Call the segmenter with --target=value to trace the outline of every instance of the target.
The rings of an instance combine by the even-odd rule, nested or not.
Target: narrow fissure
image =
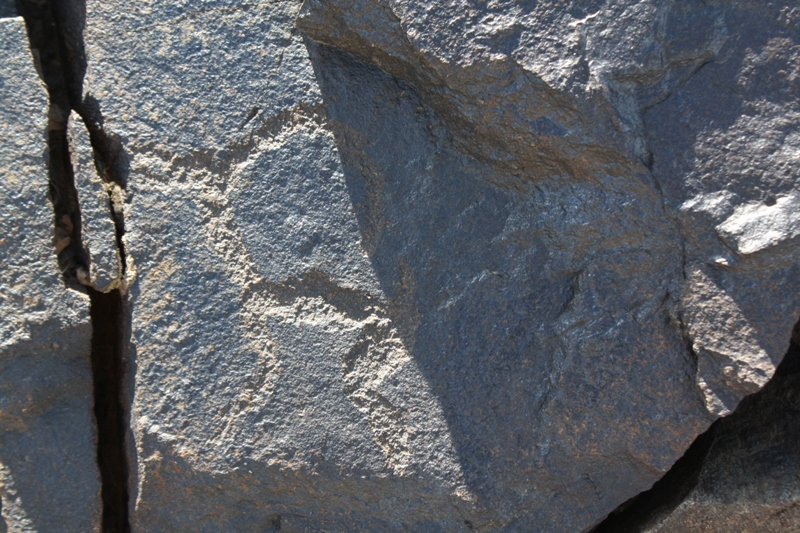
[[[82,0],[16,0],[17,11],[25,20],[31,51],[38,71],[47,88],[50,104],[48,113],[49,191],[54,211],[55,243],[59,266],[67,286],[89,294],[92,331],[91,356],[94,396],[94,411],[97,430],[97,463],[101,480],[102,515],[101,532],[106,533],[126,533],[130,531],[128,520],[128,468],[126,457],[125,437],[128,417],[124,405],[124,335],[127,316],[123,291],[116,290],[106,293],[81,285],[79,281],[89,270],[89,259],[81,238],[81,213],[68,146],[67,125],[71,111],[76,111],[82,118],[89,132],[98,172],[103,180],[123,190],[125,184],[119,171],[119,156],[122,152],[120,143],[104,131],[97,101],[82,101],[81,89],[85,63],[83,57],[82,28],[85,6]],[[116,240],[124,274],[126,259],[123,243],[124,227],[121,196],[110,193],[109,206],[115,226]]]
[[[71,107],[64,78],[62,74],[65,67],[55,35],[57,30],[50,5],[43,0],[20,0],[17,4],[18,11],[24,18],[35,65],[48,90],[49,100],[47,135],[48,149],[49,192],[54,211],[54,222],[55,230],[54,241],[59,267],[68,286],[79,289],[78,272],[81,268],[86,270],[88,261],[82,243],[80,209],[71,165],[67,134],[67,123]]]
[[[593,529],[590,533],[638,533],[675,509],[697,485],[703,465],[711,447],[720,421],[716,421],[707,431],[698,436],[686,452],[659,481],[654,484],[652,488],[626,501],[608,515],[605,520]]]
[[[122,336],[125,317],[124,303],[122,293],[116,289],[106,294],[88,287],[91,304],[90,313],[93,330],[91,352],[91,361],[94,386],[94,408],[98,431],[97,453],[98,467],[101,475],[103,507],[102,520],[102,533],[125,533],[129,532],[127,511],[128,507],[127,482],[128,476],[125,449],[126,417],[122,400],[124,340]]]

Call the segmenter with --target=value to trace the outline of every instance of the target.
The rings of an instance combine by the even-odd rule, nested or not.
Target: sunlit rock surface
[[[89,321],[89,297],[65,287],[56,259],[52,205],[48,199],[47,94],[36,72],[23,20],[16,17],[0,18],[0,227],[0,412],[0,532],[82,532],[100,531],[100,482],[95,460],[95,435],[90,358],[91,328]],[[0,8],[0,17],[8,14]]]
[[[59,12],[75,107],[108,137],[107,170],[124,189],[124,226],[105,277],[127,291],[129,508],[132,531],[588,531],[621,503],[654,484],[711,423],[768,382],[789,346],[791,328],[800,315],[800,195],[799,10],[778,4],[687,1],[539,2],[366,0],[118,2],[63,3]]]

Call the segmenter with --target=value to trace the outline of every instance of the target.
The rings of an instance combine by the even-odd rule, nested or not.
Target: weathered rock
[[[105,293],[118,288],[122,281],[122,274],[119,254],[117,248],[115,225],[111,215],[112,196],[120,196],[116,184],[103,182],[97,172],[93,150],[83,120],[73,111],[68,122],[68,141],[75,184],[79,199],[81,215],[81,239],[86,250],[89,266],[89,272],[81,271],[82,277],[81,282]]]
[[[759,389],[771,375],[787,348],[788,333],[797,319],[800,288],[800,240],[798,233],[798,169],[800,152],[800,9],[769,2],[724,6],[721,18],[729,34],[737,34],[721,49],[717,57],[660,104],[648,109],[644,116],[645,132],[653,158],[653,173],[659,181],[667,210],[675,215],[685,239],[685,271],[688,281],[682,297],[688,332],[698,358],[698,381],[711,411],[723,415],[733,410],[743,395]]]
[[[5,18],[0,20],[0,225],[4,230],[0,243],[0,427],[0,497],[4,527],[13,532],[98,532],[100,520],[100,484],[95,459],[95,431],[92,410],[92,378],[90,366],[91,333],[87,295],[66,289],[59,273],[53,243],[53,208],[48,200],[47,131],[47,96],[33,64],[22,18]]]
[[[449,147],[443,125],[410,93],[412,89],[376,69],[325,48],[315,57],[323,88],[331,101],[327,111],[338,134],[348,180],[360,218],[365,244],[392,307],[399,310],[392,316],[443,406],[467,482],[480,507],[476,513],[462,518],[476,525],[486,521],[525,531],[534,523],[547,524],[544,530],[575,530],[588,513],[602,514],[603,498],[614,499],[646,480],[648,464],[663,468],[671,462],[669,448],[681,449],[685,431],[702,427],[704,415],[696,407],[691,385],[681,379],[686,363],[678,336],[671,330],[664,304],[668,281],[680,267],[673,228],[661,211],[657,196],[633,184],[627,192],[614,189],[613,179],[592,184],[544,183],[536,187],[501,188],[480,179],[493,172]],[[657,419],[674,421],[670,433],[659,437]],[[655,365],[647,355],[652,345],[660,345],[662,356]],[[518,511],[522,505],[531,505],[528,513]]]
[[[668,1],[516,4],[345,0],[272,2],[146,2],[133,9],[113,1],[86,5],[84,103],[95,105],[105,132],[122,146],[114,171],[127,185],[124,244],[139,276],[131,288],[131,358],[136,360],[131,420],[136,441],[131,496],[133,530],[162,530],[580,531],[588,529],[624,500],[651,485],[710,423],[767,382],[786,350],[791,326],[800,314],[797,195],[796,12],[768,5]],[[784,75],[759,75],[772,61]]]
[[[707,531],[712,533],[733,531],[754,532],[783,532],[800,530],[800,487],[797,480],[800,467],[800,452],[796,444],[800,436],[800,321],[795,327],[790,349],[777,369],[773,378],[761,391],[744,399],[733,414],[718,421],[695,441],[683,457],[650,489],[622,505],[596,528],[593,533],[650,533]]]

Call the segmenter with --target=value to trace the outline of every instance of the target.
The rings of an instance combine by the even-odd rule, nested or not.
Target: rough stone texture
[[[213,0],[197,2],[86,3],[84,100],[96,103],[106,131],[123,146],[117,172],[127,183],[124,244],[138,276],[131,288],[132,433],[131,521],[134,531],[366,530],[371,531],[580,531],[589,529],[620,503],[651,485],[710,423],[767,382],[787,349],[791,327],[800,315],[798,214],[798,9],[765,2],[502,2],[375,0],[256,2]]]
[[[800,468],[800,451],[797,445],[800,434],[800,362],[800,326],[797,326],[789,352],[777,370],[774,380],[759,393],[743,400],[734,414],[720,421],[714,433],[714,440],[699,474],[697,485],[671,513],[656,520],[642,530],[652,533],[703,531],[711,533],[735,531],[776,533],[800,530],[800,484],[797,479]]]
[[[668,98],[645,112],[645,131],[653,157],[653,172],[661,184],[666,208],[675,215],[685,237],[685,270],[688,280],[683,299],[688,330],[698,357],[698,380],[710,410],[721,415],[731,412],[741,397],[763,385],[786,350],[788,334],[798,317],[797,296],[800,292],[800,241],[797,224],[798,178],[800,148],[800,9],[780,3],[745,2],[734,6],[721,5],[720,16],[730,36],[713,62],[709,63]]]
[[[797,289],[797,217],[790,214],[796,201],[798,51],[798,9],[775,3],[617,2],[612,6],[575,2],[566,5],[546,2],[524,7],[490,3],[484,8],[467,1],[448,9],[445,1],[421,4],[402,0],[381,2],[309,0],[299,23],[313,38],[349,51],[420,85],[426,98],[448,122],[456,144],[498,169],[512,171],[525,181],[552,183],[566,176],[570,184],[606,174],[627,183],[649,168],[655,181],[644,178],[663,198],[666,216],[678,222],[683,248],[684,275],[691,281],[682,298],[686,325],[700,359],[697,378],[712,413],[726,415],[743,395],[762,386],[785,351],[789,331],[797,315],[797,300],[780,297]],[[742,331],[722,354],[702,329],[711,327],[722,339],[746,323],[754,332]],[[763,311],[778,304],[779,322]],[[753,269],[760,271],[764,286],[751,279]],[[757,300],[751,311],[744,302]]]
[[[22,18],[0,19],[0,226],[4,229],[0,242],[0,424],[0,496],[3,532],[86,532],[99,530],[100,486],[95,460],[95,432],[92,411],[92,378],[90,368],[90,333],[88,296],[66,288],[59,272],[53,245],[53,211],[48,198],[46,127],[48,102],[45,90],[35,71]]]
[[[117,247],[115,226],[111,214],[111,195],[120,196],[116,186],[112,184],[105,184],[97,172],[93,150],[83,120],[73,111],[68,122],[68,141],[75,184],[79,199],[81,215],[81,239],[86,251],[89,263],[89,273],[81,271],[82,277],[81,282],[104,293],[119,288],[122,278],[120,259]]]

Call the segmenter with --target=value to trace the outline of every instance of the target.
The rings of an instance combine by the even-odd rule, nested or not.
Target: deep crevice
[[[48,123],[46,134],[48,149],[49,195],[54,211],[54,241],[59,267],[68,286],[79,289],[79,270],[88,271],[88,258],[82,244],[80,208],[71,164],[67,135],[67,123],[71,108],[66,83],[63,73],[66,68],[58,41],[55,37],[58,31],[50,4],[43,0],[18,0],[16,9],[24,18],[35,65],[47,88],[49,96]]]
[[[94,408],[97,425],[97,457],[102,486],[102,533],[127,533],[129,529],[128,523],[127,466],[125,450],[126,416],[123,404],[123,381],[124,375],[123,358],[124,342],[123,335],[125,319],[124,299],[122,293],[116,290],[105,294],[89,287],[91,321],[93,330],[91,352],[91,361],[94,386]]]
[[[794,327],[789,349],[772,378],[762,390],[744,398],[732,414],[713,423],[709,429],[698,437],[683,456],[673,466],[652,488],[628,500],[611,513],[589,533],[640,533],[656,526],[671,513],[698,487],[705,469],[711,468],[725,455],[731,453],[730,447],[741,441],[743,435],[770,435],[764,439],[771,439],[777,435],[782,435],[772,445],[795,449],[796,437],[800,435],[800,421],[790,405],[800,392],[800,320]]]
[[[126,169],[123,149],[119,140],[105,131],[98,104],[94,99],[81,97],[85,64],[82,37],[85,14],[84,0],[16,0],[17,11],[25,20],[31,50],[36,67],[47,88],[50,103],[47,136],[49,156],[49,195],[54,209],[55,243],[60,268],[67,286],[88,294],[92,329],[91,362],[93,378],[95,419],[97,428],[97,463],[101,480],[102,515],[101,532],[106,533],[128,533],[128,470],[125,437],[127,429],[127,416],[124,399],[124,353],[127,316],[123,291],[114,290],[106,294],[80,284],[80,269],[89,272],[89,259],[81,239],[81,214],[68,143],[67,126],[72,110],[80,115],[89,133],[98,172],[102,179],[124,190]],[[124,276],[126,260],[123,242],[124,228],[121,199],[110,195],[109,206],[115,226],[116,240]]]

